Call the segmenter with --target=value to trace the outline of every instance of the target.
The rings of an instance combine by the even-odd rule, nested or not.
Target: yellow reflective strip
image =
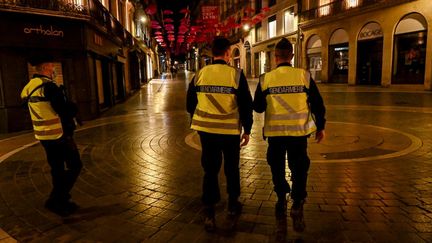
[[[35,130],[35,132],[34,130],[35,135],[39,136],[54,135],[58,134],[62,134],[63,132],[62,128],[58,128],[56,129],[40,131]]]
[[[292,120],[307,119],[309,115],[308,113],[295,113],[291,114],[272,114],[268,116],[268,120]]]
[[[38,116],[37,112],[35,112],[33,108],[32,109],[31,105],[28,105],[30,113],[34,115],[37,119],[43,119],[39,114]]]
[[[286,102],[282,97],[275,95],[276,96],[272,96],[277,102],[289,112],[295,112],[293,108],[291,108],[291,106],[287,103]]]
[[[231,129],[239,129],[239,124],[231,124],[225,123],[209,122],[201,121],[194,119],[192,121],[192,125],[200,126],[201,127],[214,128]]]
[[[38,126],[46,126],[51,125],[58,124],[60,123],[60,119],[58,118],[53,118],[55,119],[45,120],[36,120],[32,121],[33,125]]]
[[[314,127],[315,125],[316,124],[312,121],[311,121],[304,125],[270,125],[266,127],[266,130],[270,132],[275,131],[305,131],[310,129]]]
[[[215,107],[219,112],[223,114],[227,113],[224,109],[212,95],[208,94],[206,94],[206,96],[209,100]]]
[[[205,118],[209,118],[222,120],[231,119],[235,119],[239,117],[238,113],[226,114],[211,114],[201,110],[197,109],[195,112],[195,114],[201,117]]]

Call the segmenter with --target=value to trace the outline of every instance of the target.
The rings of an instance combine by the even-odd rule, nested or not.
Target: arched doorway
[[[252,73],[251,70],[252,69],[251,66],[251,46],[249,42],[247,40],[244,44],[244,46],[246,53],[246,76],[249,77],[250,77]]]
[[[349,38],[347,32],[343,29],[337,29],[332,35],[329,42],[329,74],[330,78],[329,81],[333,83],[348,83],[348,68],[349,58],[348,54],[349,50]]]
[[[307,43],[307,51],[306,49],[307,55],[308,69],[311,73],[311,77],[316,81],[320,81],[321,79],[322,65],[322,58],[321,51],[322,43],[320,38],[318,35],[314,35],[309,38],[309,39]]]
[[[394,44],[394,48],[392,76],[392,84],[424,84],[424,79],[426,52],[427,24],[426,19],[421,14],[415,13],[411,13],[402,18],[395,29]]]
[[[240,52],[238,48],[235,48],[232,54],[233,62],[233,66],[236,68],[240,68]]]
[[[381,85],[382,67],[383,45],[383,32],[381,27],[378,23],[374,22],[370,22],[363,27],[360,32],[358,36],[357,63],[357,83],[365,85]]]

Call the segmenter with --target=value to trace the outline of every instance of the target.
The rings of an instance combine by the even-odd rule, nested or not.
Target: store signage
[[[48,27],[42,26],[44,25],[40,25],[37,27],[25,27],[23,28],[23,32],[26,34],[31,34],[48,36],[63,37],[64,37],[64,32],[61,30],[53,29],[55,28],[51,25]]]
[[[375,23],[370,23],[363,28],[360,33],[359,36],[358,40],[363,40],[379,38],[383,36],[383,33],[381,28],[379,24]]]
[[[207,5],[209,6],[202,6],[201,8],[202,20],[206,22],[210,22],[217,23],[219,20],[219,7],[217,6],[211,6]]]

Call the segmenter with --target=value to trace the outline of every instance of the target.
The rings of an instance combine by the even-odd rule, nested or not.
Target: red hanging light
[[[173,14],[173,11],[171,10],[164,10],[163,13],[165,15],[169,15]]]
[[[145,10],[146,13],[150,15],[152,15],[156,13],[157,12],[157,8],[156,4],[152,4],[148,6]]]

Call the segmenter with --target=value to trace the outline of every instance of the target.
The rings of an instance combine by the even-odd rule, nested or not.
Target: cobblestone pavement
[[[432,242],[432,93],[414,89],[369,87],[338,85],[319,85],[328,109],[327,139],[320,145],[310,140],[310,154],[312,161],[308,184],[309,195],[305,207],[306,230],[302,233],[293,232],[291,219],[276,221],[274,214],[275,195],[272,191],[271,173],[265,160],[266,144],[261,137],[262,115],[255,114],[251,144],[241,151],[241,173],[243,212],[234,230],[228,227],[230,223],[226,216],[226,195],[218,206],[217,220],[218,230],[214,233],[204,232],[200,199],[202,170],[200,164],[199,140],[189,128],[189,117],[185,110],[186,82],[192,77],[179,74],[177,79],[155,79],[130,99],[106,112],[104,117],[87,123],[75,134],[85,167],[73,191],[73,199],[83,207],[73,216],[61,218],[44,209],[43,204],[51,188],[49,171],[42,146],[32,138],[32,134],[22,134],[0,140],[0,229],[0,242],[22,241],[147,242]],[[257,80],[251,80],[251,91],[255,89]],[[220,184],[226,185],[222,172]]]

